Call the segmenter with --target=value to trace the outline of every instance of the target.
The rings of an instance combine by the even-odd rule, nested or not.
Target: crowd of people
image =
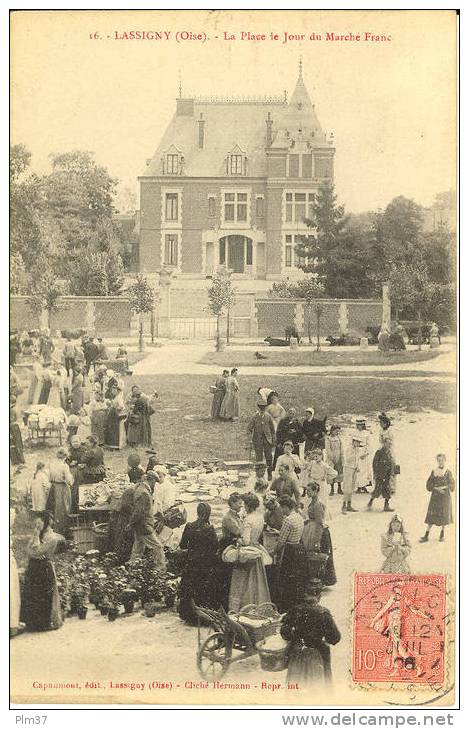
[[[201,619],[198,607],[238,612],[246,606],[272,602],[283,615],[281,635],[290,642],[288,678],[306,683],[320,676],[325,682],[331,679],[330,646],[340,641],[340,633],[330,612],[318,602],[322,590],[336,585],[329,507],[335,494],[341,498],[343,516],[357,511],[352,502],[356,493],[368,493],[367,510],[371,510],[378,499],[383,501],[383,512],[394,512],[381,538],[382,572],[410,572],[411,545],[401,517],[395,513],[391,503],[399,471],[392,422],[386,413],[380,413],[377,449],[365,418],[356,419],[352,433],[345,438],[338,423],[316,415],[313,407],[307,407],[301,420],[294,407],[283,407],[278,392],[261,386],[255,411],[247,428],[253,470],[243,491],[231,492],[219,531],[212,523],[210,503],[198,502],[196,519],[187,523],[172,546],[182,566],[178,607],[180,618],[193,626]],[[79,485],[100,482],[106,474],[106,455],[103,446],[120,449],[126,442],[132,449],[128,458],[128,483],[117,510],[110,513],[108,549],[116,553],[121,564],[146,554],[162,572],[167,570],[167,548],[176,531],[168,527],[168,516],[177,506],[177,491],[168,470],[154,452],[143,467],[137,446],[152,447],[151,420],[156,392],[151,399],[133,385],[125,399],[121,376],[85,357],[81,367],[66,343],[46,397],[57,397],[68,412],[69,440],[48,464],[38,460],[30,488],[34,531],[28,547],[29,562],[25,574],[21,608],[13,608],[14,621],[33,630],[57,629],[62,624],[52,557],[70,538],[71,519],[78,510]],[[428,542],[433,524],[440,527],[440,540],[445,539],[445,526],[452,522],[451,493],[456,486],[442,453],[426,484],[431,495],[426,520],[427,528],[420,542]],[[213,387],[212,418],[230,420],[239,418],[238,369],[225,370]],[[47,380],[42,374],[53,351],[47,346],[34,365],[28,400],[42,392]],[[90,392],[89,431],[81,429],[86,387]]]

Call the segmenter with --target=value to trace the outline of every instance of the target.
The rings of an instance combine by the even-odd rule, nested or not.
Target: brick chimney
[[[270,148],[272,144],[273,138],[272,130],[273,122],[271,118],[271,114],[269,110],[266,121],[266,148]]]
[[[203,119],[203,115],[204,114],[200,113],[200,118],[198,121],[198,145],[201,150],[204,146],[204,132],[205,120]]]

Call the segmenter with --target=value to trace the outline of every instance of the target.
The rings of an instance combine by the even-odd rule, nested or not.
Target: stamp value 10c
[[[446,584],[445,575],[420,575],[369,573],[355,573],[352,642],[352,680],[358,683],[367,682],[399,682],[417,684],[443,684],[445,677]]]

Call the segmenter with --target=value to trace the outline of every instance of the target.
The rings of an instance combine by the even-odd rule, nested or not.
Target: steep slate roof
[[[266,121],[269,111],[273,124],[273,147],[289,147],[291,138],[297,138],[300,128],[304,137],[314,131],[314,146],[325,145],[324,136],[302,77],[300,66],[300,74],[289,104],[285,102],[268,99],[260,101],[213,100],[205,101],[194,100],[194,115],[174,115],[169,124],[152,159],[143,172],[142,177],[162,175],[162,158],[174,145],[184,158],[184,177],[226,177],[226,157],[238,146],[248,159],[247,177],[266,177]],[[204,122],[204,147],[199,149],[199,121],[202,113]]]

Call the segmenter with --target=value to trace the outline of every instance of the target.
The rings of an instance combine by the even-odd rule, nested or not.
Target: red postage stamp
[[[445,672],[446,579],[444,575],[419,575],[372,573],[355,573],[354,578],[354,588],[352,666],[352,681],[357,682],[402,682],[416,684],[436,684],[444,682]]]

